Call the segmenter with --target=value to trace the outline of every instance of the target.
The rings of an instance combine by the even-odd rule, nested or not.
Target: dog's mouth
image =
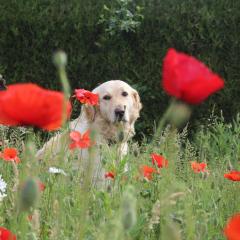
[[[121,117],[117,116],[115,119],[114,123],[122,123],[120,122],[125,123],[128,121],[124,118],[126,117]]]

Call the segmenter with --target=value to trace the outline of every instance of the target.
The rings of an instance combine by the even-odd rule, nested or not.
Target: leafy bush
[[[141,13],[141,7],[137,6],[131,12],[129,5],[134,1],[130,0],[117,0],[116,3],[117,3],[117,7],[112,9],[107,7],[108,6],[104,5],[104,13],[100,15],[100,18],[99,23],[103,23],[105,26],[105,31],[111,35],[120,34],[122,33],[120,32],[135,32],[136,30],[140,25],[142,18],[143,20],[143,16]]]
[[[163,92],[160,85],[162,60],[168,47],[174,47],[178,50],[191,54],[203,61],[226,80],[226,88],[198,107],[198,113],[192,116],[191,125],[208,118],[214,105],[217,113],[222,109],[225,118],[228,122],[239,110],[239,93],[238,89],[239,79],[239,33],[238,28],[240,2],[221,0],[217,2],[206,0],[191,1],[187,0],[152,0],[120,1],[100,0],[42,1],[15,1],[11,0],[1,2],[0,15],[0,47],[1,51],[0,62],[0,73],[4,75],[8,83],[32,81],[51,88],[58,88],[58,82],[52,62],[52,54],[57,49],[62,49],[66,51],[69,59],[68,72],[72,88],[81,87],[90,89],[107,80],[114,79],[123,79],[139,90],[144,107],[137,128],[139,138],[142,132],[148,136],[153,132],[153,125],[165,109],[169,99]],[[110,24],[113,19],[118,23],[114,28]],[[117,31],[117,34],[109,35],[109,32]],[[109,10],[104,11],[104,4]],[[122,19],[120,11],[124,13]],[[121,31],[126,28],[130,31]],[[137,6],[142,10],[139,12]],[[103,23],[99,24],[102,18]]]

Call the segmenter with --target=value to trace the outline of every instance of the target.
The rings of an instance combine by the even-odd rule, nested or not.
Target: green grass
[[[179,132],[169,127],[152,143],[142,142],[140,147],[135,143],[130,143],[130,151],[121,164],[116,163],[117,155],[115,147],[107,148],[103,152],[106,170],[114,170],[117,174],[115,180],[107,180],[103,188],[94,188],[89,185],[88,172],[83,177],[80,171],[74,170],[72,166],[78,162],[74,156],[70,156],[67,162],[63,155],[56,159],[50,158],[38,163],[34,158],[35,149],[39,147],[39,136],[30,129],[1,127],[1,139],[8,140],[7,146],[19,148],[21,163],[17,165],[17,171],[10,162],[0,161],[0,173],[7,184],[7,195],[0,204],[0,225],[9,229],[17,235],[18,239],[100,239],[135,239],[188,240],[224,240],[223,229],[228,218],[233,214],[240,211],[239,202],[239,182],[233,182],[224,178],[223,174],[228,171],[230,166],[239,170],[239,158],[240,142],[239,138],[240,126],[239,116],[232,124],[225,124],[223,119],[211,119],[208,126],[203,126],[197,131],[192,139],[188,139],[188,129],[186,128]],[[39,178],[46,186],[45,190],[37,196],[38,200],[30,209],[23,211],[20,194],[23,190],[25,180]],[[139,167],[144,164],[151,166],[150,154],[154,152],[163,154],[169,161],[168,168],[161,169],[159,174],[155,174],[151,181],[146,181],[139,171]],[[208,162],[209,175],[193,173],[189,163],[196,160]],[[68,176],[50,174],[47,169],[51,166],[62,168]],[[130,171],[124,172],[123,162],[128,162]],[[18,191],[13,191],[16,181],[19,181]],[[26,197],[31,199],[31,188]],[[33,214],[33,218],[30,222],[27,216]]]

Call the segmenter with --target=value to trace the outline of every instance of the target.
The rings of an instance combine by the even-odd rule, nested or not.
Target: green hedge
[[[158,120],[167,106],[169,98],[163,91],[160,84],[161,80],[161,74],[162,60],[168,48],[172,47],[195,56],[203,61],[226,80],[226,86],[224,90],[212,97],[206,102],[196,108],[192,120],[207,118],[214,105],[218,113],[221,108],[229,120],[239,111],[240,94],[238,89],[240,77],[239,65],[240,59],[240,33],[239,29],[240,17],[240,1],[222,0],[215,1],[211,0],[137,0],[130,4],[143,7],[142,12],[144,18],[136,32],[121,32],[112,36],[105,32],[106,26],[99,24],[100,15],[104,12],[103,5],[115,7],[116,0],[71,0],[67,2],[62,0],[57,1],[43,0],[11,0],[7,1],[1,0],[0,17],[0,73],[4,75],[8,83],[29,81],[38,83],[46,87],[59,88],[59,84],[55,69],[52,63],[52,54],[57,49],[62,49],[67,52],[69,60],[67,69],[72,88],[80,87],[91,89],[98,84],[111,79],[121,79],[128,82],[139,90],[144,106],[141,119],[138,123],[138,132],[142,132],[148,135],[152,132],[153,122]]]

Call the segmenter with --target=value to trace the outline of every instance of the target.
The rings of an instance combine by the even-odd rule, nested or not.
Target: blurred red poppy
[[[153,173],[157,173],[157,170],[154,168],[150,167],[146,165],[141,166],[141,169],[140,169],[145,179],[146,178],[148,180],[152,180],[152,175]]]
[[[95,94],[91,92],[84,89],[75,89],[75,95],[78,100],[82,103],[85,104],[94,105],[98,105],[99,103],[99,98],[98,94]]]
[[[49,131],[59,129],[63,123],[63,119],[70,116],[71,109],[71,105],[69,101],[67,103],[67,108],[65,113],[63,113],[63,109],[64,97],[63,93],[55,91],[48,90],[41,87],[35,84],[29,83],[24,83],[18,84],[9,85],[7,90],[0,92],[0,124],[12,126],[21,125],[29,125],[38,127]]]
[[[195,173],[206,172],[207,172],[207,168],[206,170],[207,164],[203,162],[199,163],[195,161],[194,161],[192,162],[191,163],[191,167]]]
[[[18,156],[16,155],[18,155],[18,151],[14,148],[5,148],[1,154],[0,152],[0,158],[3,158],[3,160],[8,161],[13,161],[18,164],[19,162],[20,164],[20,160]]]
[[[110,178],[114,179],[115,177],[115,173],[111,172],[106,172],[104,176],[106,177],[104,178]]]
[[[90,136],[90,130],[87,130],[85,133],[81,134],[80,132],[76,131],[72,131],[70,134],[70,139],[72,140],[72,144],[71,142],[69,146],[70,149],[81,148],[81,149],[88,148],[92,145],[91,140],[89,134]]]
[[[7,229],[3,227],[0,227],[0,240],[15,240],[17,239],[16,236]]]
[[[224,174],[224,178],[226,178],[233,181],[240,181],[240,171],[231,171],[231,172]]]
[[[227,238],[227,240],[239,240],[240,238],[240,213],[238,213],[236,214],[229,219],[224,229],[224,233]]]
[[[153,153],[152,155],[151,153],[152,163],[153,165],[157,164],[158,168],[168,167],[168,160],[167,160],[161,155],[160,155]]]
[[[44,183],[43,183],[39,180],[37,181],[38,187],[40,192],[43,192],[44,191],[46,187]]]
[[[164,59],[163,64],[163,80],[162,84],[164,89],[168,94],[184,101],[191,104],[199,104],[208,97],[215,92],[223,88],[224,86],[224,82],[218,75],[214,73],[206,66],[201,62],[195,58],[186,54],[177,52],[175,49],[169,49]]]

